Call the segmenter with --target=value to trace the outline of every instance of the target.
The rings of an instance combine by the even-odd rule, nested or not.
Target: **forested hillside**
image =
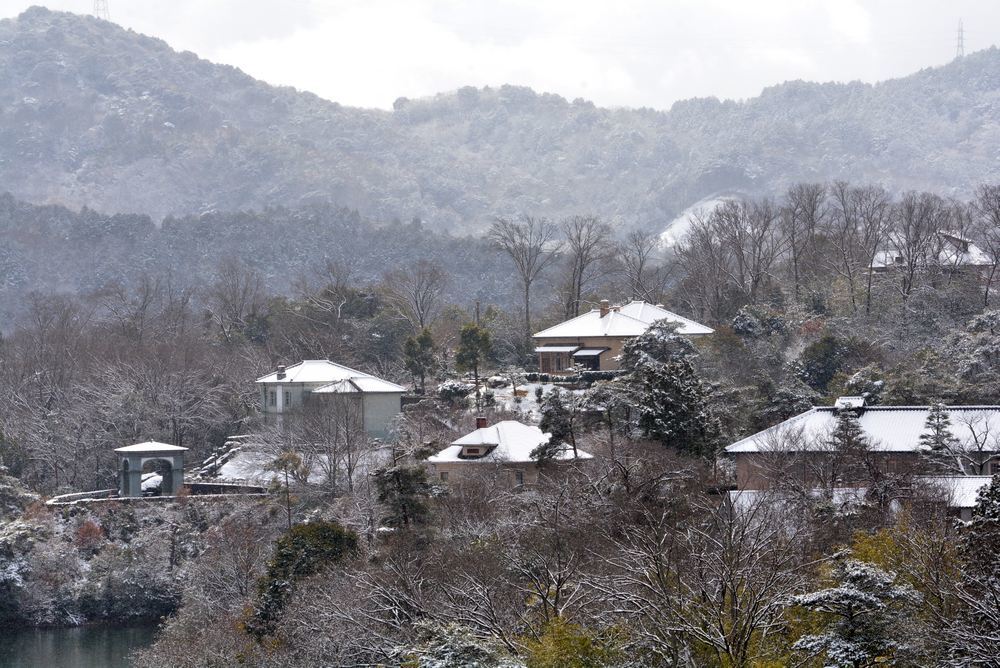
[[[271,87],[234,69],[171,50],[167,44],[92,18],[34,8],[0,26],[0,184],[27,201],[153,216],[289,206],[320,202],[349,207],[375,220],[422,218],[432,228],[463,232],[484,227],[494,214],[565,215],[588,212],[629,225],[656,227],[693,202],[718,193],[774,194],[792,182],[846,179],[967,196],[976,183],[997,178],[999,52],[990,48],[943,67],[875,85],[790,82],[764,90],[761,96],[744,102],[704,99],[681,102],[668,111],[608,109],[523,88],[465,89],[424,100],[398,100],[392,112],[348,108],[293,89]]]

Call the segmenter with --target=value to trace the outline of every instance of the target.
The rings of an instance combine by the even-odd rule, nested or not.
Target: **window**
[[[273,407],[276,406],[276,391],[272,390],[269,393],[269,405]]]
[[[996,475],[1000,474],[1000,462],[991,462],[989,467],[990,475]]]
[[[476,455],[480,454],[480,449],[478,448],[467,448],[466,450],[466,454],[469,455]]]
[[[523,471],[519,470],[515,470],[514,473],[515,486],[524,486],[524,475]]]
[[[284,407],[286,408],[290,408],[292,404],[290,391],[285,391],[284,394]]]
[[[443,481],[447,481],[448,479],[448,473],[447,471],[444,471],[440,472],[440,480]]]

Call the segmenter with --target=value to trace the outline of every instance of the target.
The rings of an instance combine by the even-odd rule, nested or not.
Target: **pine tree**
[[[434,342],[430,331],[425,327],[417,337],[408,337],[404,344],[404,361],[406,370],[419,380],[420,393],[425,395],[425,387],[426,376],[432,371],[434,364]]]
[[[492,344],[489,331],[474,323],[469,323],[462,328],[458,347],[455,358],[456,366],[459,371],[472,371],[474,376],[477,409],[480,405],[479,386],[479,371],[481,366],[492,351]]]
[[[832,668],[858,668],[877,665],[915,666],[916,640],[912,637],[914,613],[921,600],[921,595],[908,585],[897,582],[896,574],[853,559],[847,559],[835,564],[832,574],[835,586],[792,598],[795,604],[819,614],[823,632],[805,635],[794,643],[793,648],[798,651],[823,658],[823,665]]]
[[[394,527],[406,527],[423,524],[427,521],[429,512],[426,501],[430,488],[424,467],[395,464],[375,472],[374,479],[378,500],[384,507],[386,513],[382,520],[386,525]]]

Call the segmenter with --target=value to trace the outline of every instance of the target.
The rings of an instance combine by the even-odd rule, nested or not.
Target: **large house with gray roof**
[[[345,404],[356,410],[359,419],[368,435],[377,438],[387,437],[392,420],[400,413],[402,398],[406,388],[366,373],[326,360],[304,360],[291,366],[280,366],[273,372],[255,380],[260,390],[262,410],[267,416],[277,416],[302,410],[310,406],[321,407],[323,402]]]
[[[653,323],[663,320],[677,323],[679,334],[695,337],[711,334],[714,330],[704,325],[643,301],[635,301],[619,306],[613,306],[606,300],[602,300],[598,308],[534,334],[535,352],[538,356],[540,372],[555,374],[570,374],[577,365],[590,370],[616,370],[620,368],[618,358],[625,342],[646,332]]]

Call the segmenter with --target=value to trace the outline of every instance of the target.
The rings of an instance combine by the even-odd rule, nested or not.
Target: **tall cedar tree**
[[[472,371],[474,376],[477,409],[480,405],[479,386],[479,371],[483,363],[492,351],[492,344],[489,331],[474,323],[468,323],[461,329],[459,344],[455,357],[456,367],[463,372]]]
[[[426,389],[425,383],[426,377],[433,370],[434,362],[434,342],[430,331],[426,327],[415,337],[408,337],[405,342],[403,351],[405,367],[409,373],[419,380],[420,392],[423,396]]]
[[[624,344],[622,360],[626,375],[619,381],[637,415],[637,426],[645,437],[660,441],[663,445],[688,455],[702,457],[712,457],[720,434],[720,425],[710,406],[708,392],[698,376],[691,361],[695,351],[689,341],[676,334],[676,323],[656,323],[643,334]]]
[[[429,511],[426,500],[430,490],[424,467],[397,464],[379,470],[375,473],[374,478],[378,501],[382,504],[386,513],[382,520],[387,525],[393,527],[406,527],[423,524],[427,521]]]
[[[937,401],[930,406],[924,426],[925,430],[919,438],[919,444],[922,449],[921,453],[925,459],[929,460],[935,468],[944,470],[955,469],[956,463],[953,454],[958,443],[951,430],[951,420],[946,405]]]

